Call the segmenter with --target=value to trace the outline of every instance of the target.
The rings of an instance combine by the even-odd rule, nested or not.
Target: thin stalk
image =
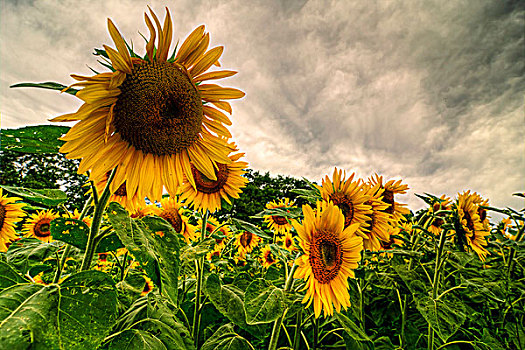
[[[319,319],[317,318],[313,318],[312,322],[313,328],[313,340],[312,349],[315,350],[317,349],[317,346],[319,338]]]
[[[197,283],[196,287],[195,304],[193,321],[192,328],[193,335],[195,347],[198,348],[198,344],[200,324],[200,314],[201,292],[203,279],[204,261],[204,257],[200,257],[196,262]],[[201,242],[204,240],[209,213],[207,209],[202,221],[201,232]]]
[[[92,223],[90,231],[88,237],[88,241],[86,247],[84,258],[81,267],[81,271],[89,270],[96,246],[95,242],[95,238],[98,234],[103,214],[110,197],[111,196],[110,185],[115,175],[117,167],[112,171],[109,177],[106,185],[103,192],[96,205]],[[92,194],[95,201],[96,190],[95,188]]]
[[[299,350],[301,341],[300,336],[301,325],[302,321],[302,317],[303,311],[301,310],[298,311],[296,318],[296,325],[294,334],[293,349],[294,350]]]
[[[364,299],[362,287],[362,279],[358,277],[357,284],[359,295],[359,320],[361,324],[363,331],[365,330],[364,310]]]
[[[125,276],[125,272],[126,262],[128,254],[128,251],[125,252],[123,259],[121,269],[120,281],[123,281]]]
[[[513,247],[511,250],[509,254],[507,271],[506,275],[507,279],[507,281],[509,281],[514,263],[514,258],[516,251]],[[516,242],[520,242],[525,230],[525,224],[520,227],[520,228],[516,236]]]
[[[406,295],[404,296],[404,300],[401,299],[401,296],[398,289],[396,287],[396,292],[398,297],[400,308],[401,313],[401,317],[400,346],[402,348],[404,348],[405,344],[405,333],[406,315],[406,311],[405,307],[406,301]]]
[[[447,230],[442,230],[440,235],[438,248],[436,256],[434,276],[432,284],[432,299],[435,300],[437,299],[437,295],[439,288],[439,282],[441,267],[441,262],[442,254],[444,246]],[[432,328],[429,323],[428,328],[428,342],[427,346],[428,350],[433,349],[434,343],[434,332]]]

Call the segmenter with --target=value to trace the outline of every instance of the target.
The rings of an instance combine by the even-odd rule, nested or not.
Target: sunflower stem
[[[312,349],[315,350],[317,349],[317,346],[319,338],[319,319],[314,317],[312,320],[313,328],[313,336]]]
[[[302,310],[298,310],[300,311],[297,314],[296,321],[296,325],[294,335],[293,346],[293,350],[299,350],[301,345],[300,343],[301,339],[300,338],[300,334],[302,319],[302,314],[303,314]]]
[[[198,344],[200,324],[200,314],[201,292],[203,279],[204,267],[204,257],[200,257],[196,264],[196,273],[197,281],[195,299],[195,305],[193,321],[192,329],[195,347],[198,348]],[[201,233],[201,242],[204,240],[209,213],[207,209],[202,220]]]
[[[442,230],[440,234],[438,248],[436,256],[435,265],[434,275],[432,285],[432,299],[435,300],[437,299],[437,294],[439,289],[439,285],[441,266],[441,260],[445,241],[448,230]],[[428,348],[429,350],[433,349],[434,345],[434,332],[429,322],[428,329]]]
[[[84,257],[82,263],[81,268],[81,272],[89,269],[95,251],[96,245],[95,238],[98,234],[103,214],[110,197],[111,196],[110,185],[115,175],[117,168],[114,168],[111,173],[107,181],[105,188],[96,205],[94,215],[89,234]],[[92,194],[94,200],[96,195],[96,189],[93,185],[93,190]]]
[[[56,272],[54,278],[53,283],[57,283],[60,279],[65,263],[68,257],[71,250],[71,245],[70,245],[66,243],[65,245],[65,249],[62,255]],[[82,221],[85,216],[86,216],[88,208],[93,200],[93,199],[94,198],[90,197],[85,201],[82,211],[79,216],[78,220]]]

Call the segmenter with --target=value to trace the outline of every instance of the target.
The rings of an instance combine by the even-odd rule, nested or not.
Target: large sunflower
[[[23,203],[15,203],[21,199],[17,197],[8,197],[7,195],[3,195],[3,191],[0,187],[0,252],[5,252],[7,248],[6,244],[8,244],[17,238],[15,229],[15,225],[26,213],[21,209],[26,205]]]
[[[221,209],[221,200],[224,199],[227,203],[231,204],[230,198],[238,198],[242,188],[246,186],[248,179],[242,176],[245,172],[243,169],[247,169],[248,163],[239,160],[245,153],[237,153],[229,156],[231,163],[227,164],[217,163],[217,167],[215,170],[216,180],[212,180],[200,171],[192,164],[191,166],[194,182],[194,186],[186,180],[181,189],[182,194],[181,199],[186,200],[191,203],[192,207],[198,210],[214,212]],[[232,148],[235,149],[235,145],[231,144]]]
[[[298,267],[293,278],[305,279],[307,291],[302,303],[308,302],[307,307],[313,302],[315,317],[319,317],[322,309],[325,315],[332,315],[334,307],[338,313],[342,306],[345,310],[350,304],[350,297],[348,291],[348,277],[355,277],[354,270],[358,267],[358,263],[363,246],[363,239],[355,234],[360,224],[356,223],[344,228],[345,218],[340,209],[331,202],[317,202],[317,208],[315,212],[308,204],[303,206],[304,219],[302,224],[295,224],[294,226],[299,236],[299,243],[304,253],[296,261]]]
[[[38,239],[44,242],[51,242],[52,240],[50,229],[50,222],[60,216],[51,210],[42,210],[32,214],[26,221],[23,226],[22,233],[27,237],[33,237]]]
[[[390,180],[383,184],[383,177],[376,174],[369,179],[369,183],[373,186],[379,185],[380,188],[384,190],[383,195],[383,201],[390,205],[386,210],[387,213],[391,214],[394,222],[392,226],[396,227],[398,222],[404,221],[404,215],[410,214],[410,210],[406,206],[406,204],[396,202],[394,198],[394,194],[405,194],[407,189],[408,189],[408,185],[404,185],[401,180]]]
[[[356,233],[366,239],[363,229],[365,223],[369,220],[372,213],[372,206],[366,203],[370,198],[363,190],[363,185],[358,181],[353,181],[354,173],[346,180],[346,173],[335,168],[331,181],[327,175],[322,181],[322,186],[317,186],[324,201],[332,201],[342,211],[345,220],[344,223],[345,228],[358,222],[359,226]]]
[[[457,202],[457,213],[460,226],[459,227],[461,232],[465,237],[467,245],[476,252],[481,261],[485,261],[485,257],[490,253],[483,247],[487,245],[486,236],[490,234],[485,228],[483,223],[480,218],[479,214],[478,197],[476,193],[471,194],[469,190],[458,195]]]
[[[297,220],[287,218],[287,217],[276,215],[265,215],[264,220],[269,228],[273,231],[279,234],[284,234],[290,231],[294,222]],[[293,200],[292,202],[289,198],[285,198],[278,201],[272,201],[266,204],[266,209],[278,209],[287,210],[290,208],[296,208]]]
[[[173,198],[163,198],[160,203],[162,208],[156,213],[152,212],[170,223],[177,233],[180,233],[184,236],[186,243],[196,240],[196,227],[195,227],[189,223],[189,219],[183,214],[184,210],[181,203],[177,200]]]
[[[163,27],[151,9],[151,18],[145,13],[145,19],[150,35],[146,45],[146,55],[142,58],[130,50],[113,22],[108,19],[108,29],[117,49],[103,45],[113,71],[89,76],[71,75],[78,83],[71,85],[83,88],[75,94],[84,102],[77,112],[53,118],[53,122],[80,121],[61,139],[67,142],[59,149],[71,159],[82,159],[77,172],[91,171],[91,179],[100,180],[107,171],[118,167],[110,189],[114,194],[125,181],[128,198],[148,196],[152,200],[161,200],[163,185],[171,195],[175,195],[184,175],[194,184],[190,162],[209,179],[216,180],[215,170],[217,162],[229,165],[227,138],[232,136],[224,125],[231,125],[231,121],[221,110],[231,113],[231,105],[223,100],[240,98],[245,95],[242,91],[202,82],[233,76],[236,72],[223,70],[204,73],[213,65],[219,65],[218,61],[224,49],[220,46],[208,50],[209,36],[201,25],[193,31],[176,51],[170,57],[170,46],[172,39],[172,20],[167,9]]]

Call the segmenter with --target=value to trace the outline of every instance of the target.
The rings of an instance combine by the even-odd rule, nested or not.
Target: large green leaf
[[[170,350],[185,349],[191,350],[195,349],[190,333],[186,328],[175,316],[173,312],[166,304],[166,299],[152,292],[145,296],[137,299],[119,319],[115,326],[116,334],[108,336],[107,347],[116,349],[128,342],[131,346],[140,345],[139,339],[133,339],[132,335],[137,336],[146,334],[147,341],[160,341],[163,347]]]
[[[347,334],[353,339],[358,342],[370,342],[372,341],[364,331],[359,327],[350,319],[346,316],[340,313],[336,313],[335,316]]]
[[[80,249],[80,250],[84,251],[86,246],[90,229],[83,221],[75,219],[65,218],[56,218],[50,224],[50,230],[53,238],[62,241]],[[96,253],[102,253],[110,251],[115,251],[120,248],[124,247],[116,233],[111,233],[103,238],[96,247]]]
[[[141,330],[137,329],[128,329],[123,331],[110,342],[107,347],[108,350],[119,350],[123,349],[132,350],[148,350],[152,349],[159,350],[166,350],[168,349],[165,344],[163,344],[161,340],[154,335],[146,331]]]
[[[8,264],[0,261],[0,291],[6,288],[19,283],[24,283],[28,281],[18,273]]]
[[[235,286],[233,285],[223,285],[216,274],[211,274],[206,280],[204,291],[215,307],[226,317],[235,324],[255,335],[259,335],[262,334],[262,329],[260,325],[249,325],[246,321],[246,315],[244,305],[244,292]]]
[[[108,206],[107,215],[120,240],[128,250],[139,262],[148,275],[160,289],[162,293],[166,294],[175,305],[177,301],[179,266],[179,257],[180,251],[178,238],[176,233],[170,224],[163,219],[156,217],[146,217],[140,220],[134,220],[130,218],[126,210],[119,203],[113,202]]]
[[[68,198],[65,192],[58,189],[29,189],[21,187],[10,186],[0,185],[0,187],[14,195],[39,204],[52,207],[57,206],[65,202]]]
[[[235,333],[231,324],[227,324],[222,326],[202,345],[201,350],[245,350],[254,349],[254,347],[244,338]]]
[[[60,91],[65,90],[64,92],[74,95],[80,90],[72,88],[67,88],[67,86],[54,82],[44,82],[42,83],[20,83],[9,86],[12,88],[27,87],[33,87],[38,88],[55,90]]]
[[[84,271],[71,276],[60,285],[17,284],[0,292],[0,349],[95,349],[100,344],[116,317],[116,306],[117,302],[116,293],[111,276],[99,271]]]
[[[25,153],[50,154],[59,152],[59,149],[65,142],[58,139],[68,132],[70,128],[65,126],[45,125],[40,125],[38,126],[29,126],[16,129],[0,129],[1,135],[1,150],[7,150]]]
[[[56,258],[55,252],[60,248],[60,242],[45,243],[35,238],[25,238],[14,242],[13,241],[6,253],[7,263],[8,263],[24,275],[34,266],[43,264],[41,263],[49,258]]]
[[[246,289],[244,299],[244,303],[246,314],[246,320],[248,324],[268,323],[276,320],[282,315],[286,307],[285,302],[285,298],[283,290],[274,286],[271,282],[264,280],[266,279],[259,278],[252,282]]]

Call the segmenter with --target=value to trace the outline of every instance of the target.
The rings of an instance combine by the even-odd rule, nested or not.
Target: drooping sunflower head
[[[225,244],[232,235],[231,231],[227,224],[221,223],[216,219],[212,217],[208,217],[206,224],[206,231],[205,236],[208,237],[212,236],[215,240],[217,244]],[[202,227],[202,220],[199,220],[197,228],[199,231]]]
[[[27,214],[21,209],[26,205],[22,203],[15,203],[21,199],[17,197],[8,197],[7,195],[3,195],[3,191],[0,187],[0,252],[5,252],[7,248],[6,244],[8,244],[16,239],[17,237],[15,229],[15,224],[23,218]]]
[[[268,268],[272,265],[276,263],[278,261],[274,254],[272,252],[270,246],[266,246],[261,249],[261,264],[262,264],[264,268]]]
[[[409,210],[406,206],[406,204],[400,203],[395,201],[394,195],[399,194],[405,194],[408,189],[408,185],[402,184],[402,180],[390,180],[383,184],[383,177],[376,174],[369,179],[368,183],[373,186],[379,185],[380,188],[383,189],[383,201],[390,205],[386,210],[387,213],[391,214],[393,219],[396,223],[404,220],[404,215],[410,214]]]
[[[239,254],[244,257],[246,254],[252,252],[255,247],[261,242],[261,238],[255,234],[251,232],[247,231],[243,231],[236,235],[235,243],[234,243],[238,250]]]
[[[31,214],[30,218],[27,218],[25,224],[24,222],[22,233],[27,237],[33,237],[38,239],[44,242],[51,242],[52,240],[50,229],[50,225],[51,221],[60,216],[51,210],[45,210],[35,213]]]
[[[433,215],[434,217],[429,225],[428,230],[436,235],[436,236],[440,234],[442,229],[441,227],[445,222],[447,214],[442,212],[442,211],[451,209],[451,199],[443,195],[439,199],[435,201],[429,209],[429,214]]]
[[[191,164],[191,169],[193,176],[194,184],[190,183],[185,176],[184,180],[184,184],[181,189],[182,199],[187,200],[195,209],[203,212],[208,211],[212,213],[221,209],[221,201],[223,200],[232,205],[231,198],[239,198],[239,194],[246,185],[248,179],[242,176],[246,172],[244,169],[248,168],[248,163],[239,160],[245,153],[229,154],[230,164],[216,163],[217,166],[215,170],[216,180],[210,180],[207,176],[197,169],[195,165]],[[236,149],[235,144],[230,143],[232,150]]]
[[[182,204],[175,198],[171,197],[169,198],[163,198],[160,203],[161,207],[160,211],[157,215],[169,222],[176,232],[181,233],[184,237],[187,244],[197,239],[196,232],[196,228],[189,223],[189,218],[183,215],[184,211]]]
[[[265,215],[264,220],[269,228],[273,231],[279,234],[283,234],[290,231],[293,226],[293,224],[297,220],[288,218],[284,216],[276,215]],[[284,198],[277,201],[272,201],[266,204],[266,209],[279,209],[287,211],[291,208],[296,208],[295,203],[288,198]]]
[[[108,29],[117,49],[104,45],[104,50],[108,58],[106,65],[111,67],[112,71],[89,76],[71,75],[78,82],[72,85],[81,88],[76,94],[84,103],[77,112],[57,117],[53,121],[79,121],[62,139],[67,142],[59,149],[71,159],[82,159],[77,172],[84,173],[89,170],[91,179],[97,181],[108,171],[117,168],[111,187],[113,194],[125,183],[127,198],[148,198],[160,201],[164,186],[171,195],[175,195],[185,176],[194,184],[190,161],[195,168],[211,180],[217,180],[214,170],[217,163],[230,164],[228,143],[225,139],[232,136],[226,127],[232,124],[225,112],[232,114],[231,106],[225,100],[242,98],[245,94],[240,90],[204,83],[208,80],[225,78],[234,75],[235,71],[223,70],[207,72],[212,65],[219,65],[219,59],[223,51],[222,46],[209,49],[209,36],[201,25],[191,33],[177,50],[170,53],[173,29],[170,14],[167,9],[163,26],[151,10],[149,15],[145,13],[145,20],[150,34],[143,57],[131,50],[112,21],[108,19]]]
[[[458,235],[457,239],[465,239],[468,247],[475,251],[480,259],[480,260],[485,261],[485,257],[490,253],[484,248],[487,244],[486,238],[489,234],[489,231],[485,229],[479,215],[479,211],[478,198],[476,194],[471,194],[469,190],[458,195],[456,204],[458,224],[456,226]]]
[[[342,307],[346,309],[350,304],[347,279],[355,276],[354,271],[358,266],[360,258],[360,253],[363,249],[363,238],[355,234],[360,224],[356,223],[345,228],[345,218],[340,209],[331,202],[318,202],[315,212],[308,204],[303,206],[304,219],[302,224],[295,224],[294,226],[299,236],[299,243],[304,253],[295,261],[298,266],[293,278],[305,279],[306,283],[306,293],[302,303],[308,302],[307,307],[313,302],[315,317],[319,317],[323,309],[325,315],[332,315],[334,308],[338,313]]]
[[[322,181],[322,186],[317,186],[324,201],[330,201],[335,205],[339,207],[343,214],[345,219],[345,228],[358,222],[359,226],[356,234],[366,237],[363,231],[364,224],[369,220],[372,213],[372,206],[366,203],[371,198],[364,191],[360,180],[353,181],[355,174],[351,174],[348,179],[345,172],[336,168],[335,169],[331,180],[327,175]]]

